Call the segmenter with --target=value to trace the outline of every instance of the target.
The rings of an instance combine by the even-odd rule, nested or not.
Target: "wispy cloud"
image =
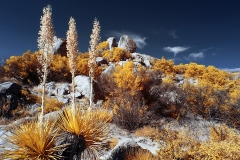
[[[195,60],[199,60],[204,58],[205,56],[203,52],[198,52],[200,53],[193,53],[189,54],[189,56],[185,59],[189,61]]]
[[[118,38],[119,38],[124,35],[128,35],[129,37],[133,39],[133,40],[136,44],[138,48],[142,49],[147,45],[146,41],[147,37],[144,37],[138,34],[130,32],[124,31],[119,32],[121,31],[109,31],[107,35],[108,36],[112,36]]]
[[[173,30],[169,32],[170,36],[171,36],[175,39],[176,39],[180,38],[176,35],[176,30]]]
[[[178,53],[188,50],[190,47],[184,47],[178,46],[176,47],[164,47],[163,50],[165,50],[165,51],[174,53],[174,59]]]
[[[232,69],[228,68],[221,68],[219,69],[224,70],[228,72],[240,72],[240,68],[230,68]]]

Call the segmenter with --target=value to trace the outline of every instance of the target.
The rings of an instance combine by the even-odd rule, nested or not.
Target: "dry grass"
[[[92,114],[93,118],[97,121],[104,121],[108,123],[114,122],[113,121],[113,115],[110,111],[106,109],[99,108],[97,109],[92,112]]]
[[[10,148],[3,148],[4,152],[1,156],[1,158],[6,159],[17,160],[21,159],[42,160],[52,160],[61,159],[62,157],[58,155],[58,151],[59,151],[65,147],[66,147],[66,145],[62,145],[56,146],[56,142],[62,139],[59,135],[59,130],[60,129],[56,128],[56,124],[52,119],[48,119],[41,125],[37,122],[39,121],[32,121],[21,124],[17,126],[14,126],[11,131],[10,129],[10,134],[7,134],[3,144],[9,147]]]
[[[112,149],[118,144],[119,140],[119,139],[115,137],[113,138],[109,141],[109,147]]]
[[[152,152],[146,151],[148,150],[139,149],[135,151],[134,149],[131,149],[128,153],[126,157],[125,156],[124,160],[158,160],[158,158],[153,156],[151,153]]]
[[[210,139],[202,142],[194,139],[185,131],[173,131],[167,128],[163,130],[157,135],[159,140],[163,142],[163,147],[159,151],[157,156],[161,159],[181,159],[188,160],[193,159],[195,160],[210,159],[231,160],[240,159],[240,138],[239,131],[234,130],[229,128],[225,125],[221,125],[216,127],[210,127]]]
[[[50,113],[51,112],[60,110],[63,106],[65,104],[62,102],[57,102],[59,101],[55,98],[47,98],[46,97],[45,102],[44,114]],[[41,97],[38,97],[38,103],[41,103]],[[39,107],[38,110],[41,111],[41,107]]]
[[[135,136],[138,137],[148,137],[152,139],[154,139],[159,131],[157,128],[154,128],[150,126],[143,126],[145,127],[136,130],[135,132]]]
[[[66,137],[66,143],[70,143],[71,144],[67,150],[65,151],[68,153],[64,153],[68,156],[66,157],[72,157],[77,156],[78,159],[82,158],[85,159],[85,158],[90,159],[97,159],[107,144],[108,136],[109,130],[108,132],[108,127],[107,122],[110,120],[107,118],[102,118],[104,119],[99,118],[97,111],[83,111],[79,109],[79,106],[74,113],[72,112],[70,107],[67,107],[60,116],[59,122],[60,126],[64,132],[66,132],[67,136]]]
[[[239,131],[234,130],[229,128],[225,125],[222,125],[214,127],[210,127],[210,140],[202,143],[199,147],[198,150],[197,154],[193,156],[199,159],[220,159],[225,160],[240,159],[240,138]]]
[[[11,111],[11,115],[8,115],[11,116],[6,118],[8,118],[7,122],[9,122],[9,123],[18,119],[24,118],[27,117],[32,116],[32,114],[30,114],[26,107],[27,106],[21,106],[19,103],[16,109]],[[9,101],[1,107],[1,115],[2,117],[7,116],[8,116],[7,114],[7,112],[9,108],[10,104],[9,104],[10,102]],[[6,121],[3,117],[1,121],[0,119],[0,124],[4,124]]]

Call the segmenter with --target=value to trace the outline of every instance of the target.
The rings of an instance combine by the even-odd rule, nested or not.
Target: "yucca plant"
[[[78,40],[78,35],[77,33],[75,19],[71,17],[69,23],[69,30],[67,32],[67,56],[69,61],[70,71],[72,75],[72,93],[73,91],[72,98],[72,110],[74,113],[75,109],[75,87],[74,79],[76,68],[76,61],[78,50],[78,43],[77,38]]]
[[[93,26],[92,33],[90,37],[91,41],[90,39],[89,57],[88,65],[90,69],[89,70],[90,83],[91,87],[90,92],[90,101],[89,108],[90,110],[92,106],[93,96],[93,81],[95,73],[96,66],[96,62],[97,50],[98,44],[100,40],[100,26],[99,22],[95,17],[94,23],[93,21]]]
[[[49,67],[51,63],[53,58],[53,54],[54,48],[53,49],[54,35],[54,30],[52,22],[52,17],[51,19],[52,13],[52,9],[50,5],[49,5],[43,9],[43,15],[41,18],[41,24],[39,34],[40,35],[38,39],[38,45],[40,52],[40,53],[38,56],[38,60],[42,66],[43,75],[42,86],[42,110],[40,116],[40,123],[43,123],[44,108],[45,102],[45,87],[48,71],[48,67]]]
[[[63,152],[62,156],[67,157],[66,159],[72,160],[73,159],[79,159],[83,158],[85,160],[89,160],[87,159],[93,160],[98,159],[106,145],[108,140],[108,127],[107,122],[110,120],[107,118],[96,118],[99,117],[96,113],[96,111],[89,110],[84,112],[78,108],[76,108],[75,112],[71,112],[71,108],[67,107],[60,115],[59,122],[60,128],[66,133],[66,137],[64,142],[63,143],[69,144],[69,145],[65,151]]]
[[[55,121],[51,118],[45,120],[45,122],[41,124],[43,126],[39,126],[39,124],[37,120],[29,121],[28,122],[13,126],[9,130],[10,133],[5,135],[7,136],[3,139],[5,145],[9,147],[3,149],[4,151],[1,158],[6,159],[17,160],[21,159],[26,160],[53,160],[62,159],[63,157],[59,155],[59,152],[63,151],[67,144],[57,145],[58,142],[61,141],[64,136],[60,135],[60,129],[56,127],[56,121]]]

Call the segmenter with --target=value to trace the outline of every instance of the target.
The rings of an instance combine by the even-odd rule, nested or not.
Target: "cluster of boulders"
[[[26,97],[21,93],[22,86],[12,82],[5,82],[1,84],[0,85],[0,115],[3,116],[10,117],[11,115],[11,111],[16,109],[19,103],[24,103]],[[10,102],[8,109],[6,113],[3,113],[3,108],[5,104],[6,106],[8,98]]]

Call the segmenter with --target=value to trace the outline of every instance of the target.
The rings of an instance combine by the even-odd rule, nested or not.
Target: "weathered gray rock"
[[[56,95],[55,91],[54,93],[55,88],[55,84],[56,86],[55,82],[50,82],[46,84],[46,88],[47,94],[48,96],[52,96],[53,94]]]
[[[107,40],[107,41],[109,45],[109,49],[112,50],[113,47],[117,47],[116,38],[114,37],[109,37]]]
[[[0,86],[0,93],[5,93],[8,88],[10,88],[10,86],[14,83],[10,82],[3,82],[5,83],[1,83]]]
[[[90,97],[90,78],[86,76],[80,75],[78,77],[77,75],[74,79],[76,87],[75,88],[75,92],[76,90],[75,94],[80,96],[82,95],[89,99]]]
[[[110,75],[115,71],[116,65],[113,63],[112,63],[108,66],[109,67],[105,69],[102,73],[102,75],[106,74]]]
[[[66,95],[70,94],[70,85],[67,83],[62,83],[64,84],[60,84],[56,86],[55,90],[58,96],[59,95]]]
[[[108,63],[109,63],[107,59],[102,57],[97,57],[96,59],[96,63],[99,65],[108,65]]]
[[[148,55],[137,53],[133,53],[131,54],[134,62],[137,62],[143,64],[148,67],[152,67],[151,61],[153,60],[153,57],[152,57]]]
[[[130,53],[134,53],[136,50],[137,46],[135,42],[127,35],[123,35],[123,37],[122,35],[119,41],[118,46],[120,48],[122,48],[130,52]]]

